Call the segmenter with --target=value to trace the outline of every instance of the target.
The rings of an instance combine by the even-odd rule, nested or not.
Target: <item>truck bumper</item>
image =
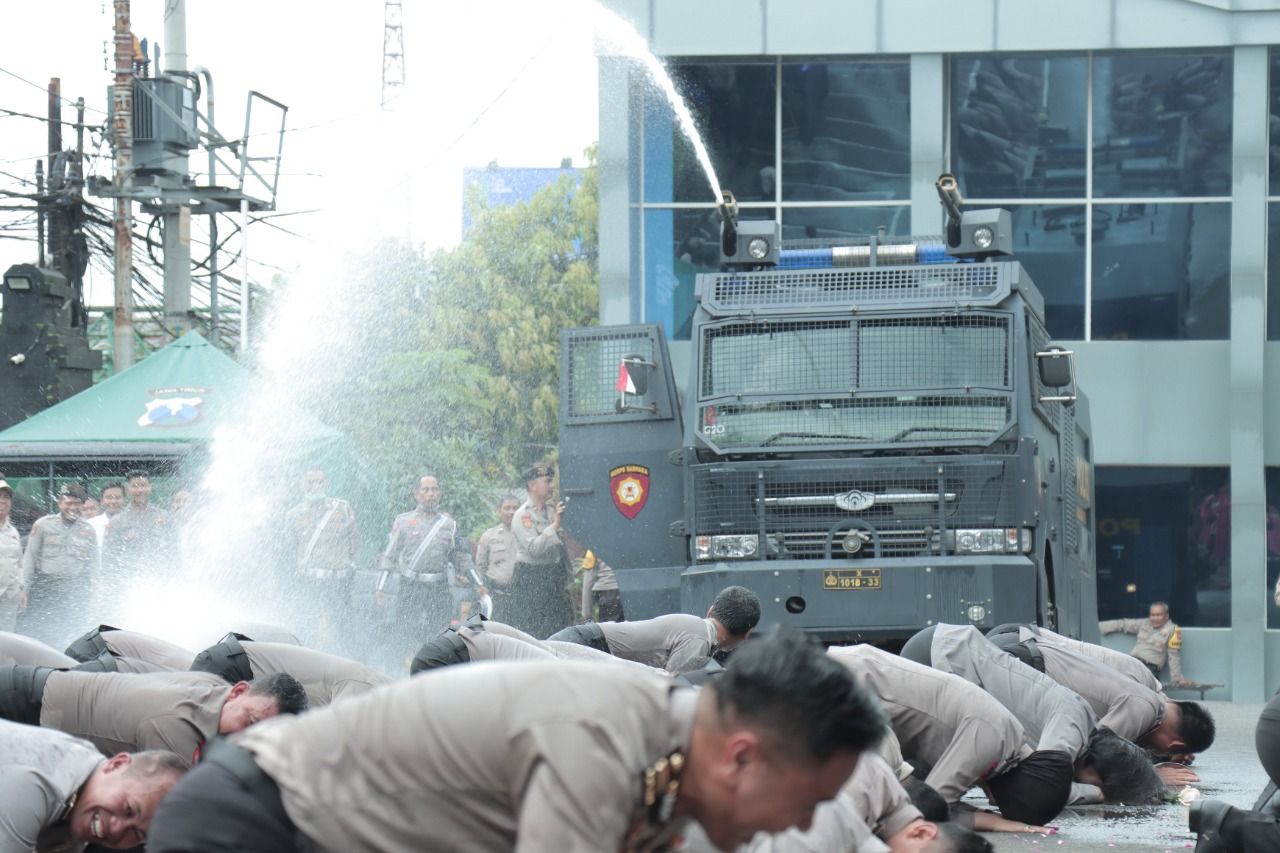
[[[984,630],[1006,622],[1037,622],[1041,594],[1035,564],[1024,556],[940,556],[924,564],[918,559],[893,558],[852,561],[767,561],[736,563],[724,562],[688,568],[679,575],[681,611],[702,614],[725,586],[740,585],[755,591],[762,604],[761,631],[778,624],[811,633],[828,642],[888,641],[905,639],[920,629],[939,622],[975,626]]]

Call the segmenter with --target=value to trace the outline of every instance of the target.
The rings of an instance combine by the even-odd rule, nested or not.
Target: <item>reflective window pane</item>
[[[1280,203],[1270,203],[1268,207],[1268,248],[1267,277],[1267,336],[1269,340],[1280,340]]]
[[[769,65],[683,64],[670,68],[677,91],[682,94],[702,134],[713,167],[723,189],[731,190],[739,201],[772,201],[775,197],[776,166],[775,133],[775,66]],[[657,87],[648,87],[645,98],[644,161],[644,189],[646,202],[714,202],[713,194],[692,146],[678,128],[673,111]]]
[[[669,339],[686,341],[690,336],[697,273],[717,271],[720,255],[719,238],[720,216],[714,208],[700,209],[651,209],[644,212],[644,251],[645,265],[644,322],[662,324]],[[776,215],[773,208],[744,208],[739,211],[740,220],[771,219]]]
[[[1231,598],[1229,482],[1228,468],[1152,467],[1097,467],[1096,472],[1098,602],[1099,619],[1141,618],[1152,601],[1167,601],[1174,621],[1183,626],[1229,627]]]
[[[1098,340],[1140,339],[1145,340],[1226,339],[1229,331],[1229,269],[1230,205],[1225,203],[1151,204],[1096,205],[1093,212],[1092,303],[1092,338]]]
[[[1082,56],[978,56],[954,57],[951,67],[951,126],[952,166],[965,196],[979,198],[1084,197],[1086,190],[1086,130],[1088,59]]]
[[[832,201],[910,198],[909,65],[905,62],[870,62],[866,63],[802,63],[782,65],[782,198],[797,201]]]
[[[1028,205],[1011,207],[1014,236],[1014,258],[1022,263],[1044,297],[1047,330],[1056,340],[1079,340],[1084,338],[1085,296],[1085,217],[1083,205]]]
[[[1280,124],[1280,51],[1272,47],[1270,63],[1269,94],[1269,105],[1270,123],[1273,128]],[[1269,153],[1270,167],[1270,185],[1269,193],[1273,195],[1280,195],[1280,133],[1273,131],[1270,137],[1270,149]]]
[[[1095,57],[1093,67],[1093,114],[1094,197],[1229,195],[1231,178],[1232,60],[1228,52],[1198,54],[1159,54],[1137,53]]]
[[[783,242],[812,239],[833,241],[854,240],[876,234],[880,227],[884,227],[887,235],[903,236],[910,233],[910,211],[908,206],[887,207],[835,208],[808,208],[786,207],[782,211]]]
[[[1267,562],[1266,587],[1264,593],[1267,609],[1267,628],[1280,629],[1280,608],[1277,604],[1275,590],[1280,577],[1280,468],[1268,467],[1265,473],[1266,495],[1266,558]]]

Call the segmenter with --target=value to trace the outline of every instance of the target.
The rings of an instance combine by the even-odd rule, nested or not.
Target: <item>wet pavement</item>
[[[1174,853],[1195,848],[1195,838],[1187,829],[1187,808],[1176,803],[1152,807],[1094,806],[1069,809],[1052,823],[1059,828],[1059,834],[1048,836],[997,833],[986,836],[994,842],[997,853],[1125,853],[1129,851],[1168,851]],[[1193,767],[1202,780],[1194,785],[1204,797],[1224,800],[1236,806],[1250,807],[1267,782],[1254,750],[1254,728],[1263,704],[1240,704],[1225,702],[1204,702],[1218,725],[1215,746],[1197,759]]]

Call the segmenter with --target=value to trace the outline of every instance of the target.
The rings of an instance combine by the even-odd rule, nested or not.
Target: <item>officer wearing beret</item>
[[[530,466],[524,473],[529,497],[514,514],[512,529],[517,545],[516,563],[511,584],[512,613],[506,618],[512,625],[542,640],[572,623],[574,619],[566,588],[571,572],[567,549],[561,531],[561,519],[565,510],[564,501],[552,503],[554,468],[547,464],[538,463]]]

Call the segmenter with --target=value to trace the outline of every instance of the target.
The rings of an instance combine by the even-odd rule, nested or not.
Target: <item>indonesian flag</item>
[[[619,367],[618,379],[615,385],[615,390],[626,393],[632,394],[636,394],[636,388],[627,368],[626,363],[622,362]]]

